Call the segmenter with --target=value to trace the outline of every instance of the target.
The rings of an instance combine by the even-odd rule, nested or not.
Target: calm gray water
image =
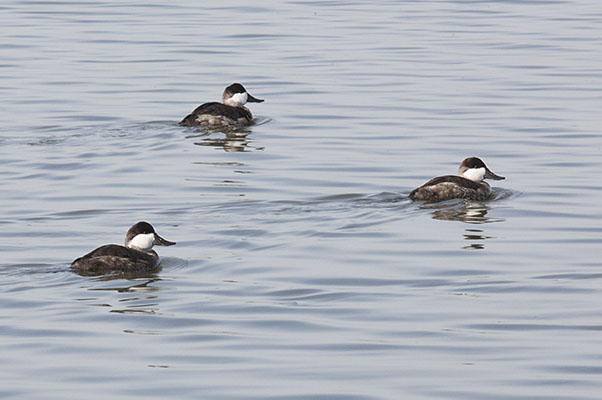
[[[230,1],[180,2],[19,1],[6,0],[0,8],[0,190],[0,397],[4,399],[285,399],[289,400],[478,399],[598,399],[602,397],[602,133],[602,4],[596,0],[544,1],[264,1],[246,5]],[[156,274],[117,278],[79,276],[68,269],[72,260],[104,243],[121,243],[129,225],[145,219],[176,246],[159,249],[163,269]],[[463,157],[479,156],[506,181],[495,181],[493,201],[415,205],[406,198],[410,190],[436,175],[455,173]],[[259,123],[234,135],[179,127],[176,123],[201,102],[219,99],[224,86],[239,81],[264,104],[249,104]]]

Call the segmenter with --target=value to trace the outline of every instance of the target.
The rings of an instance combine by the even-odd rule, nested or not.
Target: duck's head
[[[240,83],[234,83],[225,89],[222,95],[222,103],[234,107],[242,107],[248,102],[255,102],[260,103],[264,101],[263,99],[259,99],[254,97],[249,93],[246,90]]]
[[[142,251],[150,251],[154,245],[168,246],[175,245],[175,242],[168,241],[159,236],[148,222],[141,221],[133,225],[127,232],[125,240],[125,246],[134,249]]]
[[[484,179],[502,180],[506,178],[505,177],[497,175],[490,170],[489,169],[482,160],[476,157],[471,157],[464,159],[459,168],[458,173],[461,176],[476,182],[480,182]]]

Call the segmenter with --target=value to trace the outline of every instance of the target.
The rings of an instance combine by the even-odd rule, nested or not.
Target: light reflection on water
[[[0,184],[4,201],[0,218],[0,319],[1,355],[0,398],[157,398],[278,399],[520,398],[597,399],[601,395],[599,330],[600,264],[600,121],[600,6],[594,1],[544,2],[287,2],[244,6],[215,3],[115,5],[69,1],[56,4],[9,2],[0,17],[7,39],[1,47],[4,105],[0,112]],[[81,276],[69,270],[70,261],[103,243],[122,243],[122,232],[137,220],[148,220],[179,244],[159,250],[162,268],[152,274]],[[481,156],[505,177],[489,202],[412,203],[407,196],[412,189],[434,176],[453,173],[463,157]],[[238,80],[266,99],[261,108],[251,105],[256,124],[231,131],[180,127],[177,123],[191,108]]]

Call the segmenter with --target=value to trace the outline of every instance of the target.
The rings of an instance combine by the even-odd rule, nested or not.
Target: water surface
[[[282,2],[268,1],[249,6],[233,2],[182,2],[176,5],[107,3],[91,1],[9,1],[2,6],[0,144],[2,207],[0,214],[0,397],[8,399],[155,398],[263,399],[598,399],[602,394],[602,269],[601,155],[602,7],[595,1]],[[103,243],[121,243],[129,225],[145,219],[176,246],[157,249],[163,258],[160,272],[134,276],[79,276],[68,269],[70,262]],[[413,204],[406,195],[433,176],[453,173],[466,156],[479,156],[506,181],[495,181],[492,201]],[[258,124],[237,132],[201,131],[176,124],[201,102],[218,100],[225,85],[239,81],[265,103],[250,105]]]

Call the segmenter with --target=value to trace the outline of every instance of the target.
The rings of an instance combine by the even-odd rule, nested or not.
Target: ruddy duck
[[[151,271],[157,267],[159,260],[158,254],[152,250],[153,245],[171,246],[177,243],[168,241],[159,236],[148,222],[138,222],[129,229],[126,235],[125,242],[125,247],[123,246],[112,244],[102,246],[83,256],[77,259],[71,264],[71,268],[90,273],[100,273],[112,271],[129,272],[136,272]]]
[[[458,175],[449,175],[437,177],[432,179],[420,187],[413,190],[409,196],[411,200],[418,201],[437,202],[447,200],[461,198],[480,201],[485,200],[491,195],[491,187],[482,179],[504,180],[504,177],[496,175],[486,166],[482,160],[476,157],[471,157],[465,159],[461,164],[458,171]]]
[[[253,97],[240,83],[234,83],[226,88],[222,95],[222,103],[214,102],[205,103],[199,106],[191,113],[184,118],[179,125],[191,126],[249,125],[253,119],[251,111],[243,106],[248,102],[253,102],[260,103],[265,100]]]

